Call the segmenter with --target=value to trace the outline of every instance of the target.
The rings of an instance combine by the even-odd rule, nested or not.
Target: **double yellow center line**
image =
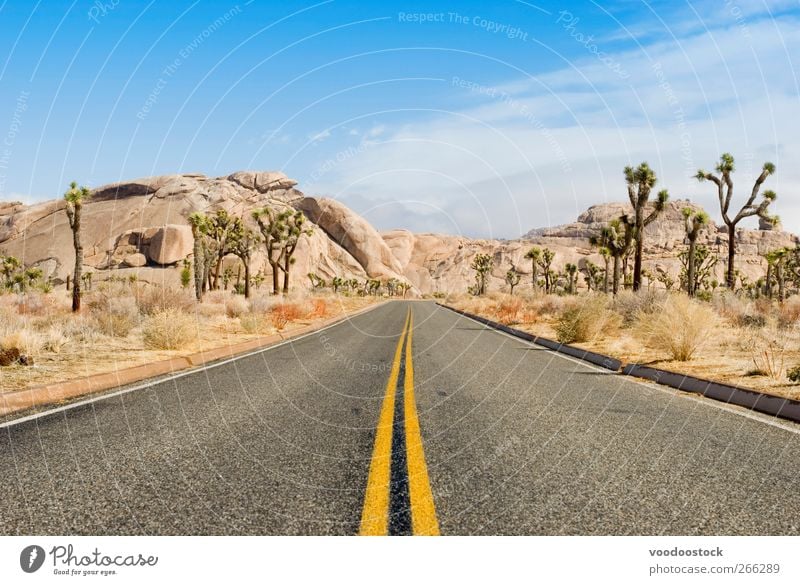
[[[412,534],[417,535],[440,535],[424,453],[414,392],[413,353],[412,348],[413,326],[413,314],[410,308],[395,353],[379,418],[362,513],[360,529],[360,535]],[[398,384],[402,374],[402,406],[397,402]]]

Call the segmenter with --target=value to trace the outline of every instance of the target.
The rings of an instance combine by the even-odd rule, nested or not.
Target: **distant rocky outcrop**
[[[506,271],[513,265],[523,274],[530,274],[530,265],[523,255],[533,245],[546,246],[556,251],[555,269],[561,269],[567,262],[580,264],[588,259],[601,265],[601,257],[589,246],[588,238],[628,209],[627,204],[613,203],[591,206],[575,222],[555,227],[535,229],[518,240],[475,240],[451,235],[417,234],[401,229],[378,233],[366,220],[336,200],[306,196],[296,188],[297,183],[280,172],[240,171],[221,177],[187,174],[150,177],[98,187],[84,208],[83,237],[85,250],[84,271],[93,272],[95,283],[111,276],[135,274],[142,281],[178,285],[183,261],[191,258],[193,241],[187,218],[192,212],[222,210],[248,218],[253,209],[264,206],[302,210],[314,229],[311,236],[302,238],[295,255],[293,287],[310,287],[306,274],[312,271],[322,277],[401,279],[413,284],[412,294],[463,291],[473,282],[472,260],[477,253],[490,253],[495,261],[489,288],[501,288]],[[54,283],[62,283],[73,269],[72,239],[62,201],[58,200],[27,206],[17,202],[0,203],[0,252],[20,258],[26,265],[37,265]],[[660,266],[678,275],[677,253],[684,245],[683,207],[696,205],[681,200],[669,202],[664,212],[647,229],[645,266]],[[754,280],[764,272],[763,253],[778,247],[795,245],[797,237],[770,225],[768,230],[737,230],[738,267]],[[724,253],[728,233],[712,223],[701,235],[700,242]],[[252,270],[268,276],[270,269],[261,250],[254,255]],[[239,262],[231,256],[225,266]]]

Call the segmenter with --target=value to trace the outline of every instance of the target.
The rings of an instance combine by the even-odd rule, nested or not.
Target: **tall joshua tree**
[[[623,257],[629,252],[632,243],[635,227],[628,215],[624,215],[619,218],[610,221],[608,225],[603,228],[598,236],[593,237],[591,240],[594,245],[598,246],[601,250],[605,249],[607,255],[613,259],[612,293],[616,295],[619,291],[621,262]],[[608,267],[605,272],[608,273]]]
[[[515,294],[514,293],[514,289],[519,283],[521,279],[521,275],[517,272],[516,268],[512,265],[505,275],[505,281],[509,286],[511,295]]]
[[[543,270],[545,282],[545,291],[547,295],[551,292],[552,284],[552,278],[553,274],[551,268],[551,266],[555,256],[554,252],[548,248],[543,248],[539,261],[539,265]]]
[[[525,255],[525,259],[531,260],[532,287],[535,291],[537,287],[537,281],[538,263],[541,257],[542,252],[540,248],[534,246],[527,251]]]
[[[273,294],[279,294],[279,273],[282,268],[281,262],[284,251],[284,244],[286,237],[286,212],[279,213],[275,210],[269,207],[265,207],[253,211],[252,216],[257,223],[265,245],[267,254],[267,262],[271,265],[272,273]]]
[[[644,234],[644,228],[655,220],[659,213],[663,210],[668,199],[668,192],[664,190],[659,191],[652,211],[645,216],[645,213],[651,192],[657,181],[656,175],[646,162],[642,162],[638,167],[625,167],[624,171],[629,199],[634,211],[634,235],[636,243],[635,247],[633,285],[633,290],[637,291],[641,288],[642,274],[642,265]]]
[[[486,281],[493,265],[492,257],[488,254],[484,254],[478,253],[472,260],[471,267],[476,273],[476,283],[475,292],[478,297],[486,293]]]
[[[768,190],[762,194],[762,200],[757,204],[755,203],[761,188],[766,179],[775,172],[775,165],[770,162],[763,163],[762,171],[755,181],[750,196],[735,216],[731,217],[729,211],[733,195],[733,181],[731,175],[735,170],[734,157],[729,153],[723,153],[715,168],[716,174],[699,169],[694,177],[700,182],[708,180],[716,185],[722,218],[728,229],[728,259],[726,275],[726,286],[731,289],[735,288],[736,275],[734,263],[735,259],[735,245],[736,227],[739,222],[746,217],[757,216],[771,223],[776,223],[776,217],[768,215],[768,206],[778,197],[774,191]]]
[[[75,264],[73,276],[72,303],[72,311],[75,312],[79,311],[81,307],[81,277],[83,258],[83,249],[81,239],[81,219],[83,203],[90,197],[90,192],[88,188],[84,186],[79,187],[77,183],[73,181],[64,195],[66,205],[65,209],[73,236],[73,245],[75,253]]]
[[[689,247],[687,261],[687,292],[689,296],[695,296],[696,290],[696,264],[697,256],[696,252],[698,236],[703,227],[709,223],[709,216],[703,211],[696,211],[689,207],[685,207],[682,211],[685,221],[686,236],[689,242]]]
[[[300,239],[304,235],[311,235],[313,229],[305,227],[305,216],[300,210],[293,212],[286,212],[285,220],[285,233],[283,241],[282,268],[284,276],[283,283],[283,294],[289,293],[290,269],[295,260],[293,256]]]
[[[244,294],[245,298],[250,298],[250,293],[251,279],[250,275],[251,261],[252,253],[260,240],[259,236],[254,230],[247,226],[242,218],[235,218],[232,223],[229,235],[229,241],[230,251],[238,257],[244,266]]]
[[[193,238],[193,267],[196,300],[201,301],[204,288],[206,269],[206,259],[207,253],[205,239],[208,228],[208,220],[204,213],[198,212],[193,212],[188,219],[191,227]]]

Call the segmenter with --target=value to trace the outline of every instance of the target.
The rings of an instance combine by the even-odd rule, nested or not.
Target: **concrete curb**
[[[800,401],[775,396],[748,389],[660,369],[634,364],[624,364],[618,359],[567,345],[506,326],[483,317],[459,310],[441,303],[436,304],[440,306],[496,329],[503,331],[511,335],[611,370],[622,375],[645,379],[683,391],[699,394],[707,398],[747,408],[751,410],[800,423]]]
[[[619,372],[622,366],[622,362],[615,358],[538,336],[496,322],[437,302],[437,305],[482,323],[488,326],[505,332],[511,335],[558,352],[586,361],[614,372]]]
[[[151,378],[172,374],[189,369],[200,368],[213,362],[238,356],[243,356],[283,341],[313,332],[372,310],[382,305],[385,301],[363,308],[357,311],[324,320],[285,334],[275,334],[222,347],[202,351],[191,354],[122,369],[112,372],[91,375],[87,377],[0,394],[0,417],[5,416],[36,407],[51,405],[89,394],[117,388]]]
[[[719,401],[747,408],[751,410],[800,423],[800,402],[791,399],[765,394],[754,390],[743,388],[669,371],[636,364],[629,364],[624,366],[622,374],[642,378],[680,390],[698,394]]]

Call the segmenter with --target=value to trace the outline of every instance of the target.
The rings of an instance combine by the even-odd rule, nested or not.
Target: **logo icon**
[[[41,546],[35,545],[30,545],[23,549],[20,555],[20,565],[23,571],[27,573],[33,573],[40,569],[44,562],[45,558],[45,551]]]

